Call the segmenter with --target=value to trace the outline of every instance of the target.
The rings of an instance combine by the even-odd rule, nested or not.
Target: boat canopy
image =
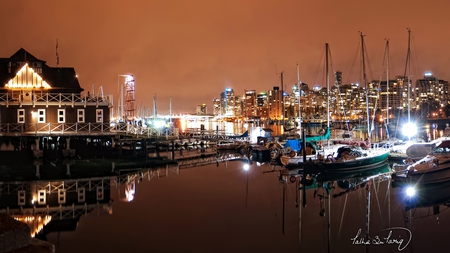
[[[287,140],[285,144],[284,143],[284,147],[285,151],[288,147],[292,150],[296,152],[299,152],[301,149],[301,145],[300,140],[294,139],[292,140]]]
[[[331,134],[330,130],[331,129],[327,127],[326,131],[324,135],[310,136],[305,137],[306,141],[306,142],[317,141],[321,141],[330,139]]]

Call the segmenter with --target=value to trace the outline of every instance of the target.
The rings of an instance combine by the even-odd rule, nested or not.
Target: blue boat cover
[[[289,147],[293,150],[297,152],[299,152],[301,148],[301,144],[300,141],[302,140],[287,140],[285,144],[284,145],[284,149],[285,149]]]

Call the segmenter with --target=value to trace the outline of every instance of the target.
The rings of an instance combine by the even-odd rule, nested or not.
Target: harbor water
[[[243,170],[244,161],[225,161],[221,163],[182,169],[177,173],[171,171],[163,177],[149,179],[145,177],[137,181],[134,198],[131,202],[126,199],[123,186],[111,186],[112,212],[108,213],[94,211],[82,217],[74,231],[53,232],[47,235],[48,241],[56,245],[56,252],[402,252],[435,252],[447,245],[447,239],[450,235],[450,217],[445,204],[438,209],[425,206],[406,211],[407,196],[403,188],[392,188],[389,179],[377,181],[349,190],[344,190],[335,183],[329,194],[323,188],[306,190],[306,207],[300,199],[302,193],[298,191],[296,182],[287,179],[281,181],[279,169],[268,164],[253,162],[248,171]]]

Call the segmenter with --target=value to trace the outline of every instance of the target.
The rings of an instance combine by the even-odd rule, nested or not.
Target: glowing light
[[[248,171],[249,169],[249,164],[246,163],[246,165],[245,163],[243,167],[244,171]]]
[[[156,120],[155,122],[154,120],[154,124],[153,122],[155,128],[160,128],[164,127],[166,123],[164,122],[166,121],[160,120]]]
[[[126,191],[125,192],[127,201],[130,202],[134,199],[135,191],[134,189],[126,189]]]
[[[44,226],[48,224],[51,220],[51,215],[47,215],[42,217],[40,216],[13,216],[13,218],[17,220],[25,223],[30,227],[31,231],[31,237],[33,237],[42,230]]]
[[[28,66],[28,64],[25,64],[17,73],[15,77],[9,80],[4,86],[10,89],[21,88],[21,89],[26,88],[30,89],[35,88],[43,88],[48,89],[52,87],[38,75],[33,69]]]
[[[411,122],[407,122],[409,123],[406,123],[403,127],[402,131],[404,135],[408,137],[412,137],[412,136],[416,135],[417,131],[417,128],[415,124]]]
[[[408,197],[411,197],[415,195],[415,191],[414,187],[410,187],[412,186],[408,187],[406,190],[406,193]]]

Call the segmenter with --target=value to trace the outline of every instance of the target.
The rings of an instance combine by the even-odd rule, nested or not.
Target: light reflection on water
[[[364,238],[368,223],[371,237],[387,238],[390,234],[388,228],[403,228],[392,231],[391,238],[407,240],[406,230],[410,230],[414,237],[403,251],[434,252],[447,245],[447,239],[450,235],[448,212],[444,211],[445,207],[441,205],[441,212],[436,215],[430,214],[430,207],[415,208],[410,212],[405,211],[405,198],[404,189],[391,187],[390,181],[383,181],[351,190],[346,193],[336,183],[330,194],[331,198],[322,197],[327,195],[324,190],[308,190],[306,194],[306,207],[296,205],[300,195],[295,184],[287,180],[284,211],[283,210],[283,185],[280,180],[279,172],[266,164],[258,166],[254,162],[247,173],[243,168],[243,162],[231,161],[180,170],[179,174],[170,172],[167,177],[146,179],[137,182],[134,200],[129,203],[121,200],[124,196],[124,186],[111,190],[111,196],[114,200],[113,214],[96,216],[95,212],[81,218],[76,231],[60,233],[57,252],[232,252],[328,252],[328,244],[332,252],[399,252],[398,243],[380,245],[356,245]],[[56,244],[58,235],[54,232],[48,236],[49,241]],[[328,203],[330,203],[330,234],[328,242]],[[370,213],[367,217],[367,204],[370,199]],[[442,192],[450,192],[450,188],[443,188]],[[301,217],[301,231],[298,229]],[[324,216],[319,215],[321,211],[325,212]],[[420,195],[425,199],[427,195]]]
[[[272,135],[276,136],[286,133],[285,129],[280,122],[276,122],[272,123],[254,121],[256,122],[246,122],[242,121],[230,122],[223,121],[219,122],[218,121],[198,120],[191,120],[193,121],[188,121],[186,125],[187,129],[203,129],[209,131],[215,131],[224,132],[229,135],[240,135],[246,131],[256,127],[267,128],[271,129],[273,131]],[[317,134],[324,127],[322,123],[315,124],[311,123],[303,126],[306,130],[306,134]],[[291,132],[297,132],[298,126]]]

